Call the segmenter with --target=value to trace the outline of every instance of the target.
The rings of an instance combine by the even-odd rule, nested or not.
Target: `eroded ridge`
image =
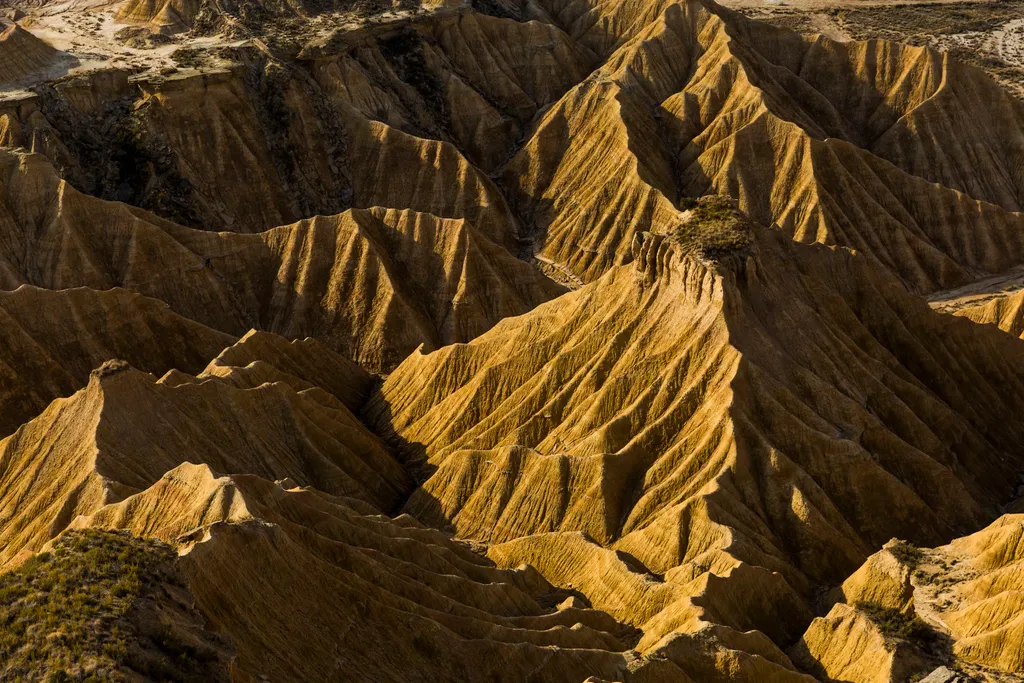
[[[813,586],[840,582],[890,536],[945,541],[951,529],[972,530],[997,514],[997,505],[1012,498],[1021,460],[1015,445],[1019,428],[1006,406],[1021,398],[1019,343],[1001,333],[933,312],[869,259],[846,251],[794,244],[782,231],[747,225],[748,244],[733,237],[730,250],[668,235],[637,238],[634,264],[613,269],[598,281],[500,325],[471,343],[409,357],[387,380],[370,403],[370,420],[380,428],[393,425],[410,459],[419,458],[428,477],[405,506],[416,517],[494,546],[512,564],[524,558],[576,585],[603,595],[591,555],[617,551],[665,583],[629,589],[686,598],[625,601],[616,592],[600,605],[644,630],[641,649],[708,620],[743,630],[761,629],[779,643],[790,643],[813,611]],[[557,550],[559,534],[592,549],[569,557]],[[949,372],[965,372],[963,381],[949,381]]]
[[[103,602],[89,647],[118,643],[125,614],[169,619],[207,666],[162,669],[242,680],[734,682],[1017,680],[1022,674],[1018,516],[1024,460],[1024,363],[1020,298],[1022,104],[983,74],[937,51],[883,41],[841,42],[765,26],[708,1],[481,2],[420,8],[341,3],[198,3],[175,1],[85,8],[45,2],[5,14],[0,57],[0,570],[36,591],[50,580],[32,572],[78,539],[120,539],[163,558],[156,592]],[[65,643],[49,617],[27,625],[15,634],[0,630],[0,656],[55,677],[140,671],[105,650],[71,672],[56,649],[28,657],[39,642]],[[148,626],[127,632],[154,663],[166,657]],[[96,568],[89,540],[68,575],[82,577]],[[133,571],[116,557],[103,576]]]

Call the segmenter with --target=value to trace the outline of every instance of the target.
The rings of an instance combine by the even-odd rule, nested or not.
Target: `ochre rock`
[[[69,56],[61,53],[50,45],[16,23],[6,25],[0,21],[0,86],[19,84],[33,77],[44,76],[58,66],[69,61]]]
[[[325,493],[348,495],[390,510],[411,487],[411,480],[375,435],[369,432],[339,399],[319,388],[297,390],[288,382],[262,383],[251,389],[215,378],[199,381],[175,370],[162,382],[121,362],[110,362],[93,372],[88,385],[68,399],[56,399],[46,411],[0,443],[0,522],[0,564],[13,564],[64,528],[73,519],[153,485],[165,472],[184,462],[202,463],[224,472],[249,472],[274,479],[288,478],[302,485],[315,485]]]
[[[851,683],[892,683],[909,680],[909,676],[920,671],[924,665],[921,658],[904,646],[888,642],[885,636],[867,615],[853,607],[839,603],[824,617],[814,620],[801,640],[793,649],[794,660],[806,670],[814,672],[824,681],[847,681]]]
[[[937,643],[945,664],[977,667],[986,680],[1011,680],[1024,672],[1021,644],[1024,640],[1022,614],[1024,562],[1024,515],[1006,514],[981,531],[934,549],[919,549],[902,542],[892,542],[873,556],[841,585],[842,602],[837,603],[826,617],[814,620],[799,643],[791,651],[794,661],[810,672],[825,672],[830,679],[861,682],[906,680],[911,673],[929,670],[924,660],[935,658],[920,642],[916,647],[885,637],[861,605],[907,613],[932,632],[931,641]]]
[[[429,349],[474,338],[503,317],[518,315],[565,291],[530,265],[515,259],[464,220],[442,219],[432,215],[378,208],[348,211],[336,216],[321,216],[253,235],[208,232],[185,228],[124,204],[101,201],[80,193],[58,177],[43,157],[0,150],[0,224],[6,236],[0,247],[0,284],[11,290],[24,283],[54,289],[83,286],[98,289],[121,287],[163,300],[178,314],[238,337],[254,327],[296,338],[315,336],[326,345],[373,370],[389,370],[421,343]]]
[[[199,372],[211,357],[235,339],[231,335],[220,333],[177,315],[165,303],[120,289],[101,291],[85,288],[54,291],[23,285],[15,290],[0,292],[0,322],[6,332],[0,350],[0,436],[8,435],[44,410],[54,398],[69,396],[87,383],[93,369],[112,359],[124,359],[143,371],[160,375],[174,368],[189,372]]]
[[[764,574],[748,585],[772,585],[763,606],[742,592],[744,571],[724,581],[723,595],[743,595],[748,609],[739,623],[724,603],[708,598],[706,609],[722,624],[796,638],[808,621],[812,584],[837,584],[893,535],[926,544],[948,540],[949,528],[970,530],[996,514],[994,502],[1009,500],[1020,459],[1016,445],[1020,429],[1010,407],[1022,400],[1022,353],[1017,342],[1002,333],[934,312],[869,259],[846,251],[796,244],[780,231],[748,225],[750,244],[689,244],[675,236],[648,235],[635,241],[633,266],[614,268],[596,282],[502,323],[470,343],[408,357],[373,396],[367,414],[375,428],[400,440],[404,460],[421,463],[429,477],[404,508],[423,521],[483,542],[502,543],[550,532],[582,532],[598,543],[630,555],[648,572],[704,580],[712,584],[742,565]],[[637,595],[633,624],[646,623],[649,590],[627,589]],[[662,628],[682,628],[693,619],[683,616]],[[575,563],[581,576],[589,572],[590,561]]]

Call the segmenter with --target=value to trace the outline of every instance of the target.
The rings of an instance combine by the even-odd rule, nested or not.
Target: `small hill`
[[[468,681],[583,680],[589,676],[621,681],[772,681],[780,683],[811,683],[809,678],[795,672],[782,653],[754,637],[723,633],[725,640],[676,638],[672,645],[648,656],[628,650],[636,632],[605,613],[591,608],[578,593],[555,589],[530,566],[502,569],[470,548],[403,515],[390,519],[363,503],[248,475],[217,477],[208,467],[185,464],[168,473],[149,489],[73,522],[76,528],[122,529],[175,541],[198,608],[232,639],[238,654],[234,665],[246,674],[281,680],[370,678],[379,681],[463,680]]]
[[[74,60],[69,55],[63,54],[16,23],[6,26],[0,20],[0,86],[21,84],[32,78],[51,77],[55,75],[54,70],[66,65]]]
[[[937,548],[918,548],[895,539],[874,555],[837,590],[839,601],[825,618],[815,620],[794,650],[794,659],[832,678],[868,683],[877,680],[900,680],[944,665],[976,677],[972,679],[997,682],[1018,680],[1024,672],[1024,661],[1019,646],[1022,635],[1020,578],[1024,556],[1021,551],[1024,517],[1008,513],[977,533]],[[836,633],[865,629],[875,632],[877,643]],[[888,653],[887,663],[872,661]]]
[[[257,234],[214,233],[182,227],[122,203],[106,202],[84,195],[59,178],[43,157],[0,149],[0,225],[6,230],[0,244],[0,285],[11,290],[25,283],[51,289],[120,287],[165,301],[178,314],[237,337],[254,328],[302,339],[311,336],[371,370],[388,371],[421,343],[429,349],[474,338],[504,317],[518,315],[565,291],[534,267],[516,259],[465,219],[442,219],[429,214],[378,208],[351,210],[335,216],[320,216]]]
[[[995,292],[978,303],[968,301],[959,306],[955,301],[949,311],[956,315],[965,317],[979,324],[991,324],[1017,337],[1024,335],[1024,291],[1016,291],[1009,293]],[[945,310],[947,305],[943,302],[938,305],[939,310]]]
[[[243,388],[254,388],[267,381],[287,381],[298,391],[315,387],[326,391],[342,402],[350,410],[355,412],[361,409],[369,395],[375,379],[359,366],[342,356],[331,351],[315,339],[288,341],[278,335],[251,330],[247,334],[217,355],[200,374],[198,378],[217,377],[230,381]]]
[[[128,24],[145,24],[162,33],[172,34],[190,30],[193,26],[202,4],[193,0],[131,0],[121,4],[116,13],[116,20]]]
[[[160,375],[174,368],[193,373],[200,371],[211,358],[235,340],[233,336],[218,332],[175,314],[165,303],[120,289],[101,291],[83,288],[54,291],[23,285],[12,291],[0,292],[0,325],[4,330],[4,343],[0,348],[0,436],[8,435],[41,412],[56,398],[69,396],[86,384],[93,369],[112,359],[124,359],[143,371]]]
[[[55,400],[48,409],[0,443],[0,522],[0,565],[14,564],[61,531],[76,517],[145,489],[182,462],[204,463],[222,472],[250,472],[273,479],[289,478],[302,485],[314,485],[329,494],[352,496],[388,511],[402,501],[412,482],[381,442],[332,393],[276,370],[270,381],[238,382],[216,377],[197,378],[174,370],[161,380],[114,361],[93,372],[88,385],[69,398]],[[252,364],[232,374],[254,371]],[[342,380],[336,379],[324,385],[336,386]]]

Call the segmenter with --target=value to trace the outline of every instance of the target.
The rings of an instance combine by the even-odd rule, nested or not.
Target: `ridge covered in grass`
[[[35,555],[17,569],[0,576],[0,679],[7,681],[35,680],[60,681],[119,681],[145,679],[176,681],[206,681],[227,680],[223,643],[197,627],[185,579],[175,565],[177,556],[170,546],[153,540],[135,538],[125,533],[86,530],[68,532],[54,542],[52,550]]]

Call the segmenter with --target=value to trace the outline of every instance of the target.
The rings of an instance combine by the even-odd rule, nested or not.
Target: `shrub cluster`
[[[16,570],[0,575],[0,681],[87,681],[91,683],[137,679],[139,674],[157,680],[186,681],[206,679],[193,675],[216,657],[216,651],[186,643],[169,623],[160,623],[158,610],[139,608],[143,604],[152,604],[154,598],[163,599],[167,588],[183,588],[184,580],[174,565],[176,555],[169,545],[116,532],[88,530],[67,532],[56,540],[51,551],[36,554]]]

